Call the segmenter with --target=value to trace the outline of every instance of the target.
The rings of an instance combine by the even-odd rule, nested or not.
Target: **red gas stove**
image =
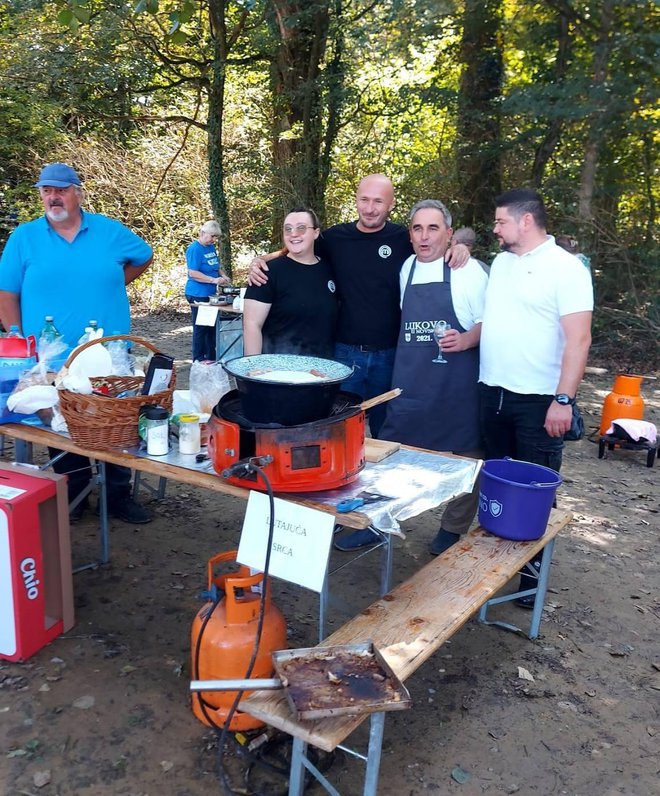
[[[209,437],[208,450],[214,469],[221,474],[237,462],[255,457],[273,457],[265,469],[274,491],[309,492],[339,488],[354,481],[365,464],[365,413],[359,406],[360,398],[352,394],[339,392],[328,418],[300,425],[286,426],[253,423],[243,416],[240,395],[237,390],[226,394],[216,406],[209,422]],[[265,486],[253,471],[239,476],[226,478],[228,482],[241,487],[263,491]]]

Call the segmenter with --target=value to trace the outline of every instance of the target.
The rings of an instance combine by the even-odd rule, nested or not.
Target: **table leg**
[[[305,782],[304,769],[308,770],[330,796],[342,796],[311,761],[306,755],[307,745],[301,739],[294,737],[293,742],[288,796],[303,796]]]
[[[135,471],[133,483],[133,497],[137,499],[139,491],[141,485],[155,496],[159,500],[164,499],[166,490],[167,480],[165,477],[161,476],[158,481],[158,486],[156,489],[146,482],[142,484],[142,475],[140,471]]]
[[[381,552],[381,572],[380,591],[379,596],[382,597],[389,592],[391,588],[393,561],[393,535],[389,533],[383,533],[384,539]]]
[[[542,614],[546,596],[549,577],[550,567],[554,549],[555,539],[553,538],[543,549],[535,599],[530,626],[529,639],[535,639],[538,637]]]
[[[100,531],[101,548],[100,557],[100,564],[107,564],[109,561],[109,533],[108,510],[107,492],[106,463],[103,461],[97,461],[97,482],[99,486],[99,509]]]
[[[15,457],[17,462],[19,463],[28,464],[33,462],[33,447],[32,443],[19,439],[15,439]]]
[[[377,796],[378,790],[378,781],[381,758],[385,719],[385,712],[371,714],[370,727],[369,744],[367,758],[363,796]]]
[[[488,609],[492,606],[515,600],[522,596],[535,595],[535,600],[531,618],[528,636],[532,640],[538,637],[549,577],[550,568],[556,539],[552,538],[541,552],[541,568],[538,574],[538,580],[535,588],[490,599],[480,609],[478,619],[481,623],[499,627],[516,632],[524,632],[518,626],[499,620],[487,620]]]
[[[304,760],[306,756],[307,745],[299,738],[293,737],[292,755],[290,767],[289,786],[288,796],[303,796],[304,788]]]
[[[325,638],[326,631],[325,628],[329,604],[329,559],[326,567],[326,571],[322,588],[319,597],[319,643]]]

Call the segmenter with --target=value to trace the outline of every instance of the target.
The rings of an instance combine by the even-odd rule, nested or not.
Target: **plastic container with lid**
[[[193,455],[199,453],[201,448],[201,442],[200,419],[198,414],[182,414],[179,418],[179,453],[186,455]]]
[[[644,377],[628,374],[623,374],[616,377],[612,391],[606,397],[604,401],[599,434],[605,435],[613,420],[624,418],[642,420],[644,416],[644,401],[641,395],[641,384]]]
[[[166,455],[169,451],[169,415],[167,410],[158,406],[146,406],[141,409],[139,422],[140,426],[140,435],[146,440],[147,446],[147,455],[156,456]]]

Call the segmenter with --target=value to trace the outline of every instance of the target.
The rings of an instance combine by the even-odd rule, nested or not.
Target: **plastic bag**
[[[211,413],[221,397],[232,389],[228,376],[219,362],[208,362],[194,361],[191,367],[189,381],[190,394],[192,403],[197,411],[206,414]]]
[[[63,355],[68,347],[63,337],[59,336],[53,340],[49,341],[42,337],[39,339],[37,351],[38,353],[38,363],[34,370],[41,376],[41,382],[35,382],[45,384],[49,381],[46,376],[47,372],[52,371],[59,371],[66,359]]]
[[[50,421],[52,406],[58,403],[57,391],[52,386],[52,373],[48,369],[47,360],[44,360],[21,372],[15,372],[16,381],[2,380],[3,385],[13,385],[10,393],[1,393],[0,398],[0,422],[19,422],[37,415],[47,426]]]
[[[112,375],[117,376],[125,376],[134,374],[135,359],[129,352],[128,346],[129,342],[126,340],[111,340],[107,345],[107,350],[110,355],[112,363]]]

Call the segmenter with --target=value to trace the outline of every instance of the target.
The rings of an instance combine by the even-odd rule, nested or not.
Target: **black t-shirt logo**
[[[390,246],[386,245],[383,245],[379,248],[378,253],[381,258],[387,258],[392,254],[392,250]]]
[[[335,284],[333,280],[329,280],[327,284],[327,286],[330,292],[335,293],[336,289],[336,288]]]

